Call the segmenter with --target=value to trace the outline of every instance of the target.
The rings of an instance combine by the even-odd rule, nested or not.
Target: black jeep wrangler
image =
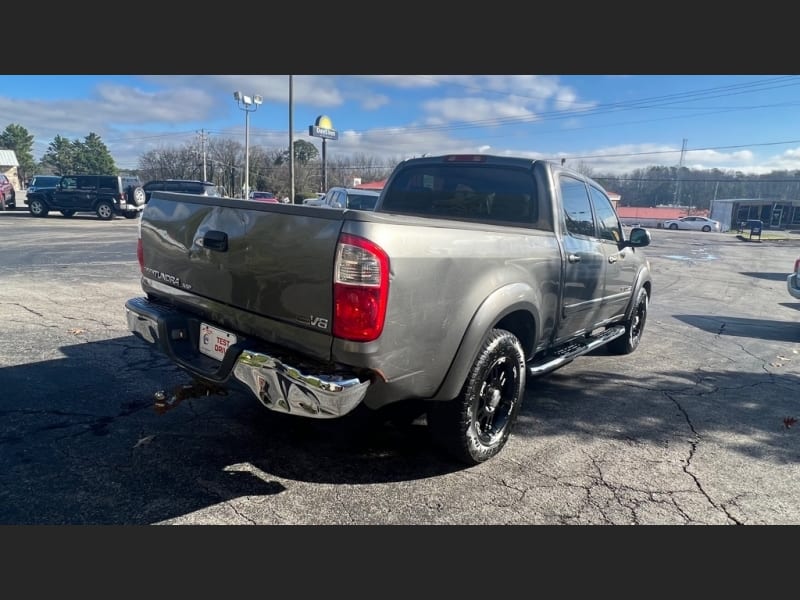
[[[145,204],[145,193],[138,178],[129,176],[97,175],[64,175],[55,188],[43,188],[29,194],[26,200],[30,213],[35,216],[44,217],[52,210],[59,210],[64,217],[71,217],[78,212],[94,212],[101,220],[110,220],[116,215],[134,218],[141,214]]]

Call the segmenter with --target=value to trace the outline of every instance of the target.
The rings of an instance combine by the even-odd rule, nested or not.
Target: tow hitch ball
[[[207,396],[214,394],[223,396],[227,395],[227,391],[203,382],[197,381],[192,383],[177,386],[169,396],[165,390],[160,390],[154,393],[154,405],[155,411],[159,414],[163,414],[176,406],[182,401],[186,399]]]

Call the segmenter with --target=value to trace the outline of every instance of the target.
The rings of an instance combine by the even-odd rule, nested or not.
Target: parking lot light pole
[[[258,95],[249,96],[245,95],[238,91],[234,91],[234,97],[240,109],[245,111],[245,176],[243,196],[246,200],[249,196],[249,114],[257,110],[258,106],[262,104],[263,100],[262,96]]]

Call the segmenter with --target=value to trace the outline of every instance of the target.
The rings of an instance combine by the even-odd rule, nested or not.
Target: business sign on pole
[[[334,140],[338,139],[338,132],[332,126],[330,118],[324,115],[321,115],[317,117],[314,125],[309,125],[309,135],[315,137]]]

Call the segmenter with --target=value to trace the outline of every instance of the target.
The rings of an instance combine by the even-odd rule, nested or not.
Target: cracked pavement
[[[602,348],[540,378],[530,379],[517,426],[502,454],[471,469],[448,461],[432,444],[423,419],[406,428],[359,428],[356,422],[311,421],[268,412],[251,397],[237,393],[188,399],[161,416],[154,411],[153,394],[189,382],[186,376],[127,332],[123,302],[140,293],[135,249],[136,221],[99,222],[94,216],[36,219],[21,211],[0,212],[0,389],[4,390],[0,413],[0,524],[253,524],[716,525],[799,524],[800,426],[789,425],[800,416],[800,305],[786,293],[785,277],[800,252],[800,242],[745,243],[730,235],[652,230],[653,244],[645,250],[652,263],[654,290],[642,344],[631,356],[611,357]]]

